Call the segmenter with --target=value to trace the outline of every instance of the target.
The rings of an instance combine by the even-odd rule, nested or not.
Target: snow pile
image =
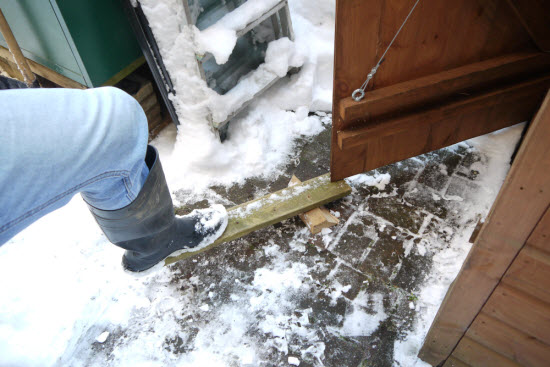
[[[174,192],[182,189],[189,196],[202,196],[208,186],[241,183],[247,178],[257,176],[262,178],[275,177],[280,171],[280,166],[292,156],[295,138],[315,135],[322,131],[329,120],[316,115],[308,116],[308,111],[330,111],[332,99],[332,77],[334,30],[334,0],[327,1],[320,4],[306,0],[290,0],[291,16],[295,33],[295,41],[281,39],[270,43],[266,52],[266,62],[257,70],[244,77],[237,86],[224,95],[219,95],[209,88],[200,76],[195,53],[203,42],[196,39],[198,30],[187,25],[181,2],[174,0],[139,0],[156,37],[166,67],[169,71],[177,95],[171,96],[181,123],[177,133],[168,130],[158,139],[156,144],[168,146],[160,151],[170,189]],[[246,110],[233,119],[229,126],[228,140],[221,144],[211,131],[208,115],[212,114],[214,121],[221,122],[268,81],[285,74],[289,67],[302,66],[300,72],[278,82]],[[270,7],[276,2],[270,0],[248,1],[239,8],[244,18],[234,16],[235,11],[225,16],[220,24],[210,27],[223,33],[230,33],[238,29],[252,17]],[[206,48],[214,50],[232,49],[235,43],[216,38],[216,43]]]
[[[197,43],[197,53],[202,54],[209,53],[213,54],[218,64],[222,64],[226,63],[237,41],[237,31],[243,30],[248,24],[268,11],[281,1],[279,0],[248,0],[233,11],[225,15],[213,25],[204,30],[200,31],[196,29],[195,39]]]

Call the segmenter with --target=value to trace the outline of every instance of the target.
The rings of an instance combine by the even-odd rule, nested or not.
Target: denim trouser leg
[[[144,162],[148,136],[147,120],[142,108],[136,100],[119,89],[108,87],[88,90],[60,89],[21,89],[0,91],[0,245],[44,215],[65,205],[79,191],[88,203],[103,210],[112,210],[121,208],[132,202],[139,192],[148,174],[148,169]]]

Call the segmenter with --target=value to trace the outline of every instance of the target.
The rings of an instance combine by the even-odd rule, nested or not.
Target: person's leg
[[[109,87],[87,90],[61,89],[25,89],[0,91],[0,202],[0,246],[17,233],[42,216],[66,204],[75,193],[82,192],[85,199],[92,206],[105,210],[114,210],[127,206],[136,198],[148,174],[148,169],[144,161],[148,140],[147,120],[141,107],[135,99],[119,89]]]
[[[143,110],[131,96],[114,88],[102,88],[88,91],[66,90],[25,90],[0,92],[0,110],[4,113],[0,122],[0,148],[5,150],[0,167],[0,245],[38,218],[66,204],[75,193],[81,192],[99,226],[112,243],[127,250],[122,261],[125,269],[136,272],[148,270],[178,250],[190,251],[211,244],[223,233],[227,224],[227,214],[222,205],[200,211],[195,211],[184,217],[175,217],[171,198],[156,149],[147,145],[147,123]]]

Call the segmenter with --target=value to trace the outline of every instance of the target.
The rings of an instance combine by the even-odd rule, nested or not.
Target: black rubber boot
[[[154,147],[148,146],[146,158],[146,163],[150,171],[148,176],[137,198],[129,205],[121,209],[109,211],[98,209],[88,204],[89,208],[97,222],[109,240],[114,244],[127,250],[123,256],[122,263],[125,269],[134,272],[139,272],[149,269],[171,255],[181,250],[202,248],[214,242],[223,232],[227,224],[227,214],[222,205],[216,205],[209,209],[197,210],[186,216],[175,216],[172,202],[157,151]]]

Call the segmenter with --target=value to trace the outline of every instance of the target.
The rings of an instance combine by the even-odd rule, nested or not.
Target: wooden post
[[[7,43],[10,51],[20,71],[23,76],[25,83],[30,87],[35,86],[37,82],[36,76],[34,74],[31,70],[13,34],[5,17],[0,8],[0,31]]]

